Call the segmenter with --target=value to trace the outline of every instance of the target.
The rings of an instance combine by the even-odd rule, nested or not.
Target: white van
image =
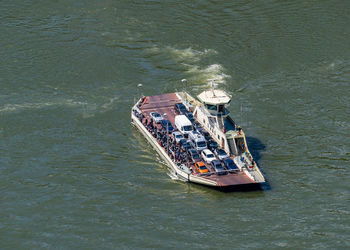
[[[195,131],[193,131],[189,133],[189,140],[192,147],[198,151],[203,151],[201,150],[207,149],[207,145],[206,140],[202,135]]]
[[[178,130],[186,137],[187,137],[189,132],[193,131],[192,123],[189,120],[185,115],[178,115],[176,116],[175,117],[175,125]]]

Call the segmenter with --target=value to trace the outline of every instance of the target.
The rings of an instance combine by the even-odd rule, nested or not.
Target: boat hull
[[[172,109],[174,103],[182,101],[176,93],[162,95],[149,97],[146,104],[142,105],[142,99],[139,100],[132,109],[131,116],[132,123],[143,135],[162,158],[164,160],[171,175],[176,177],[179,180],[198,184],[215,188],[222,191],[249,190],[258,189],[259,184],[249,178],[242,172],[234,174],[228,174],[224,176],[218,176],[214,174],[204,176],[187,171],[185,171],[176,163],[170,158],[165,148],[163,148],[156,138],[151,134],[142,121],[136,114],[138,112],[142,113],[147,117],[152,110],[155,110],[161,113],[166,112],[170,115],[168,118],[173,124],[175,115]]]

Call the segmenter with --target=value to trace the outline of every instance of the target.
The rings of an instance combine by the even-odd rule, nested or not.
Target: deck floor
[[[175,93],[169,93],[165,94],[153,96],[149,96],[145,97],[139,108],[144,116],[144,120],[150,120],[150,112],[157,112],[170,121],[175,128],[175,115],[174,104],[181,102]],[[211,175],[203,176],[201,177],[211,180],[215,181],[221,186],[226,186],[247,184],[256,183],[250,179],[247,175],[242,172],[233,173],[229,173],[225,175],[217,175],[212,167],[203,161],[208,169]],[[190,163],[190,167],[192,170],[193,175],[199,175],[197,169]],[[156,126],[160,128],[160,124]]]

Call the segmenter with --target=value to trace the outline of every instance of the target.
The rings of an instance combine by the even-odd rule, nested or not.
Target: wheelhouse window
[[[208,110],[217,111],[217,109],[216,105],[214,105],[206,104],[206,107]]]
[[[222,103],[221,105],[218,105],[218,112],[224,113],[225,111],[225,107]]]

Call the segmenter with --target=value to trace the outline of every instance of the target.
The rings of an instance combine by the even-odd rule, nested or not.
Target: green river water
[[[0,7],[0,249],[308,249],[349,249],[350,221],[350,28],[350,1],[343,0],[293,1],[218,1],[124,0],[76,1],[62,0],[52,1],[2,0]],[[211,80],[233,96],[229,109],[234,120],[243,127],[248,137],[248,145],[269,183],[263,191],[223,193],[204,187],[171,179],[162,160],[142,136],[130,123],[130,109],[139,95],[155,95],[184,89],[193,95],[207,89]],[[188,79],[184,85],[180,79]]]

